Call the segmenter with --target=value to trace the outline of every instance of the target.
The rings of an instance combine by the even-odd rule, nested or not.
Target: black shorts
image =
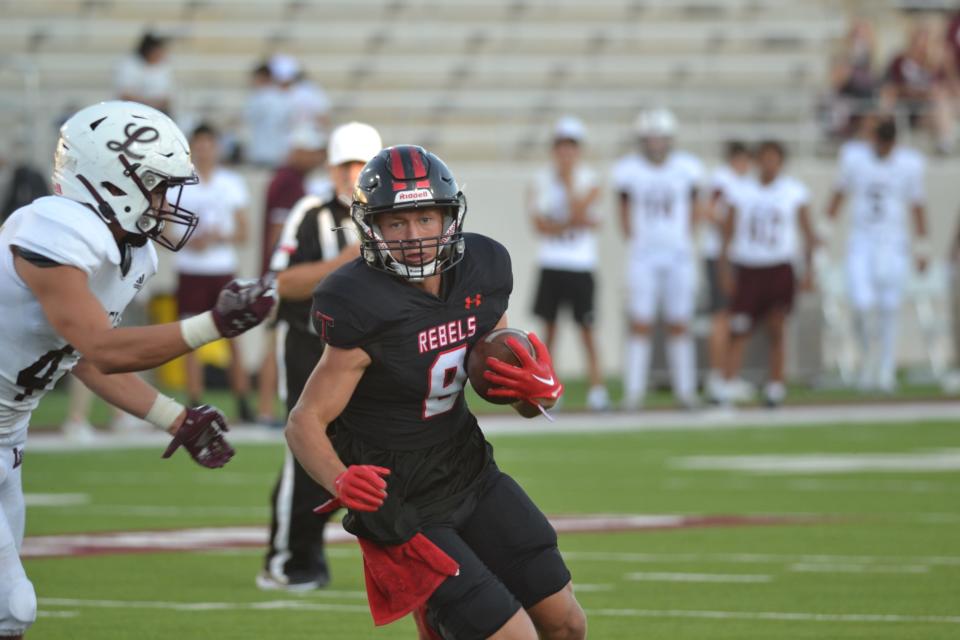
[[[453,526],[430,526],[423,529],[423,534],[460,564],[459,574],[443,582],[428,600],[428,620],[448,640],[479,640],[488,637],[505,624],[521,607],[528,608],[563,589],[572,578],[558,550],[556,532],[544,515],[515,481],[507,474],[497,471],[490,475],[478,502],[472,510],[461,510]]]
[[[555,322],[560,308],[567,305],[571,306],[575,321],[579,324],[588,326],[593,324],[594,306],[594,291],[595,287],[593,274],[589,272],[560,270],[543,268],[540,272],[540,277],[533,311],[535,315],[550,323]]]
[[[729,306],[729,300],[723,291],[720,281],[719,270],[719,260],[715,259],[705,259],[705,273],[707,284],[708,295],[707,310],[709,314],[715,314],[727,310]]]

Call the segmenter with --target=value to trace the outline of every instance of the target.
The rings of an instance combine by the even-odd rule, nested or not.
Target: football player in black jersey
[[[286,435],[289,446],[306,471],[332,494],[331,503],[348,507],[344,527],[359,537],[369,566],[371,546],[390,549],[423,541],[458,564],[459,571],[442,581],[417,612],[421,637],[523,639],[585,638],[586,619],[573,594],[571,576],[558,551],[556,533],[542,513],[514,480],[496,468],[491,449],[464,400],[465,362],[469,349],[489,330],[507,325],[505,313],[512,287],[511,259],[503,246],[488,237],[461,232],[467,204],[451,172],[437,156],[413,145],[385,148],[363,168],[357,184],[351,215],[361,231],[361,256],[326,277],[314,293],[313,323],[327,346],[289,418]],[[499,362],[488,375],[528,418],[553,405],[562,392],[544,346],[532,335],[537,354],[516,368]]]
[[[379,133],[367,123],[351,122],[338,127],[331,133],[327,151],[327,160],[334,193],[326,197],[307,195],[295,204],[283,226],[277,247],[271,259],[270,270],[277,273],[277,286],[280,299],[277,336],[283,341],[278,351],[282,354],[286,386],[285,400],[288,411],[296,404],[310,374],[321,356],[324,343],[314,331],[311,321],[311,296],[318,282],[342,265],[358,256],[357,235],[350,214],[353,189],[362,167],[383,148]],[[288,451],[282,469],[271,496],[271,532],[263,568],[256,578],[257,587],[267,590],[307,591],[325,586],[330,579],[324,552],[323,531],[330,514],[319,517],[313,513],[314,507],[327,496],[323,487],[314,481]]]

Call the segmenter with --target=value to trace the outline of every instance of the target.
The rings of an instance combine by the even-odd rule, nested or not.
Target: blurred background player
[[[312,125],[302,125],[293,130],[288,137],[289,149],[285,163],[275,171],[267,188],[263,224],[262,247],[262,272],[266,273],[269,269],[273,254],[283,226],[293,206],[306,195],[309,175],[324,165],[326,160],[326,138],[322,131]],[[278,365],[276,347],[277,341],[271,322],[265,327],[264,354],[259,370],[258,385],[257,420],[263,424],[280,425],[275,416],[275,401],[278,382],[277,374]]]
[[[328,150],[329,173],[336,193],[327,201],[315,195],[305,196],[295,205],[287,219],[271,263],[271,270],[276,271],[280,298],[277,332],[283,365],[280,391],[289,412],[296,405],[307,380],[320,358],[324,343],[315,333],[311,319],[311,297],[316,286],[326,275],[359,255],[358,235],[350,214],[354,185],[363,166],[380,151],[382,144],[378,131],[366,124],[353,122],[337,128],[331,134]],[[287,448],[282,470],[272,494],[272,522],[268,549],[263,568],[256,581],[261,589],[309,590],[324,587],[330,579],[323,545],[323,530],[332,513],[317,515],[312,509],[329,497],[326,490],[311,478]]]
[[[540,272],[533,313],[545,321],[545,343],[548,349],[553,349],[556,336],[556,320],[560,308],[569,306],[579,330],[588,365],[589,387],[586,404],[592,411],[609,409],[609,398],[601,373],[593,331],[595,288],[594,272],[597,264],[597,239],[595,230],[599,223],[595,206],[601,192],[596,175],[581,159],[585,128],[579,119],[568,116],[557,121],[553,133],[552,164],[538,172],[528,192],[528,206],[535,229],[540,236],[539,259]]]
[[[907,217],[912,217],[916,240],[914,248],[917,272],[924,272],[930,255],[925,208],[925,160],[919,152],[896,145],[897,129],[893,119],[883,119],[875,127],[871,152],[841,158],[835,189],[827,211],[829,218],[836,218],[847,197],[851,198],[851,223],[849,227],[847,247],[847,289],[854,316],[854,327],[860,347],[860,370],[858,384],[862,390],[879,390],[888,394],[896,389],[895,358],[899,310],[906,278],[910,268],[910,240]]]
[[[238,269],[238,248],[246,241],[248,234],[247,208],[249,199],[246,185],[238,174],[221,166],[217,130],[204,122],[194,129],[189,139],[191,154],[199,181],[184,188],[181,198],[182,205],[197,214],[199,221],[195,232],[185,247],[174,257],[178,276],[177,301],[179,317],[189,317],[203,312],[214,304],[221,288],[235,277]],[[238,418],[244,422],[252,422],[254,417],[248,405],[249,377],[244,366],[239,340],[229,340],[230,359],[229,372],[230,387],[236,399]],[[187,394],[192,405],[201,403],[205,385],[202,364],[195,353],[185,355]]]
[[[725,163],[715,169],[711,177],[709,199],[705,208],[705,220],[700,232],[700,248],[704,263],[708,296],[708,309],[711,319],[708,347],[709,368],[705,386],[707,394],[711,399],[718,399],[724,378],[725,361],[729,335],[728,316],[729,300],[723,289],[719,272],[719,261],[722,245],[722,227],[732,202],[736,200],[740,191],[749,187],[753,183],[751,153],[745,142],[731,141],[725,145]]]
[[[781,173],[786,153],[780,142],[766,141],[759,144],[756,155],[758,177],[756,182],[742,189],[731,201],[724,227],[724,239],[719,266],[725,289],[731,297],[730,314],[730,342],[726,356],[725,383],[731,385],[739,373],[747,340],[761,322],[765,324],[769,341],[769,379],[762,392],[767,406],[778,406],[785,399],[785,324],[793,305],[795,290],[794,262],[798,253],[797,230],[802,231],[804,242],[804,289],[810,287],[815,239],[809,212],[809,190],[802,182]],[[722,391],[721,398],[733,399]]]
[[[696,268],[691,235],[698,201],[698,185],[703,177],[703,167],[699,159],[688,153],[671,149],[677,125],[674,115],[667,109],[658,108],[641,112],[636,119],[634,130],[641,152],[625,156],[614,168],[613,183],[619,198],[619,210],[623,233],[628,242],[627,275],[629,335],[625,351],[623,409],[633,410],[643,406],[652,351],[652,334],[658,311],[662,311],[668,334],[666,349],[674,395],[681,405],[690,407],[696,404],[696,372],[694,343],[688,327],[694,311]]]

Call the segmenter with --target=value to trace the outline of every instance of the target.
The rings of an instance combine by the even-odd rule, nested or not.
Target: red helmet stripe
[[[412,161],[412,166],[414,174],[412,178],[423,178],[427,176],[427,172],[423,162],[422,154],[420,153],[419,149],[413,148],[415,149],[410,149],[409,153]]]
[[[404,179],[407,177],[403,164],[400,152],[397,148],[393,148],[390,150],[391,164],[391,171],[395,178]]]

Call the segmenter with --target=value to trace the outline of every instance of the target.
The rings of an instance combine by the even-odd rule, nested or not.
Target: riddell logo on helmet
[[[414,201],[424,199],[433,199],[433,194],[429,189],[421,188],[422,189],[408,190],[397,192],[395,196],[395,203]]]

